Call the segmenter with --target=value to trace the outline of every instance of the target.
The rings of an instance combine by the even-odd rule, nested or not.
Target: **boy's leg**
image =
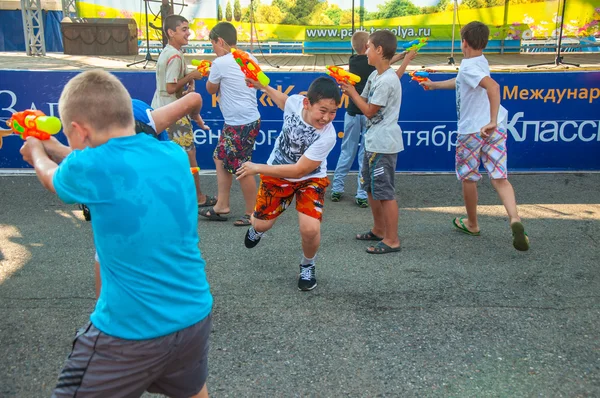
[[[498,194],[507,212],[513,235],[513,245],[517,250],[524,251],[529,250],[529,240],[519,217],[514,190],[507,178],[507,159],[506,136],[506,130],[500,127],[488,138],[482,148],[482,161],[491,178],[491,182]]]
[[[245,215],[252,215],[256,202],[256,197],[258,189],[254,176],[248,176],[239,180],[240,185],[244,199],[245,203]]]
[[[368,201],[371,208],[373,219],[373,226],[371,229],[372,234],[379,237],[384,237],[386,229],[385,225],[386,225],[384,209],[382,203],[382,201],[374,199],[372,193],[368,191]]]
[[[479,134],[458,134],[456,144],[456,172],[457,178],[462,181],[463,197],[467,214],[467,219],[459,217],[453,220],[453,225],[463,232],[470,234],[479,234],[479,230],[477,214],[478,193],[477,192],[477,183],[481,178],[479,171],[481,151],[484,141]]]
[[[399,210],[397,200],[393,199],[394,200],[381,200],[381,205],[383,212],[385,215],[385,229],[384,238],[381,242],[392,248],[400,247],[400,240],[398,234],[398,228]]]
[[[95,263],[94,261],[95,267],[95,285],[96,299],[98,299],[101,291],[101,284],[100,265],[98,259],[97,252],[95,255]]]
[[[293,200],[294,194],[294,184],[279,178],[261,176],[260,186],[256,198],[256,204],[251,219],[252,226],[248,230],[245,237],[245,247],[252,248],[258,244],[264,233],[273,226],[278,216],[283,213]]]
[[[214,211],[218,214],[228,214],[230,211],[230,192],[232,184],[233,178],[232,174],[227,171],[223,166],[223,161],[216,158],[214,158],[215,165],[216,169],[217,183],[218,187],[217,202],[213,207]]]
[[[366,130],[366,117],[363,115],[358,115],[357,118],[359,119],[360,131],[359,143],[358,156],[358,165],[357,188],[357,192],[355,198],[356,202],[360,207],[364,207],[361,203],[367,203],[367,192],[362,188],[361,179],[361,175],[363,166],[364,150],[364,134]]]
[[[196,150],[192,125],[187,117],[185,117],[177,121],[167,128],[167,132],[170,140],[181,146],[186,151],[189,161],[191,167],[197,167]],[[211,206],[215,204],[216,200],[202,193],[200,185],[200,178],[198,174],[193,174],[197,195],[197,199],[199,206]]]
[[[315,264],[315,258],[320,245],[320,230],[323,212],[325,197],[325,192],[330,180],[326,178],[316,178],[297,183],[296,192],[296,209],[298,212],[300,233],[302,241],[303,256],[301,261],[298,282],[298,289],[304,291],[309,291],[313,289],[317,286]]]
[[[346,113],[344,117],[344,137],[342,138],[341,151],[334,174],[332,189],[332,197],[335,200],[334,194],[340,194],[344,192],[344,180],[348,173],[355,158],[359,143],[361,130],[359,116],[352,116]]]

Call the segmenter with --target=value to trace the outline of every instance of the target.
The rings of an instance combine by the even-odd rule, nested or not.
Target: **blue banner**
[[[501,86],[502,104],[509,110],[508,125],[509,169],[513,171],[571,171],[600,170],[600,72],[565,72],[497,73],[492,76]],[[456,136],[456,111],[454,91],[425,91],[415,82],[405,75],[402,79],[403,92],[400,125],[403,131],[405,151],[399,154],[397,170],[403,172],[450,172],[454,170],[454,148]],[[48,115],[58,116],[58,100],[65,83],[78,72],[2,70],[0,74],[0,120],[7,120],[12,112],[32,108],[41,110]],[[212,156],[223,123],[217,97],[208,95],[204,80],[196,82],[197,91],[202,95],[204,102],[201,114],[211,131],[195,130],[198,162],[203,170],[215,169]],[[257,139],[253,161],[265,163],[282,126],[282,112],[262,93],[258,93],[259,109],[262,119],[261,132]],[[155,86],[154,72],[115,72],[134,98],[151,102]],[[271,85],[288,94],[304,93],[319,73],[270,73]],[[4,139],[4,145],[0,150],[0,168],[21,168],[30,167],[20,158],[19,149],[22,143],[18,136],[9,136]],[[342,105],[333,123],[339,135],[338,142],[328,159],[328,169],[334,170],[339,156],[341,139],[343,135],[343,118],[348,99],[344,96]],[[440,73],[432,75],[434,80],[450,79],[456,75]],[[61,132],[59,139],[66,142]]]

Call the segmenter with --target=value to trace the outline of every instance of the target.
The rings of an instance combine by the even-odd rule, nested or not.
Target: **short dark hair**
[[[163,22],[163,28],[164,32],[167,36],[168,38],[168,30],[172,30],[175,31],[179,25],[180,25],[189,21],[184,17],[180,15],[177,15],[173,14],[166,17]]]
[[[219,37],[223,39],[227,44],[231,46],[236,45],[237,41],[237,33],[236,29],[232,23],[226,22],[219,22],[212,28],[209,34],[209,40],[217,41]]]
[[[341,102],[341,95],[339,87],[334,80],[326,76],[322,76],[314,80],[309,87],[306,95],[311,105],[313,105],[322,99],[333,99],[338,106]]]
[[[384,59],[391,59],[396,52],[397,48],[397,40],[395,35],[391,31],[387,30],[380,30],[375,32],[370,35],[369,39],[375,48],[382,47]]]
[[[462,40],[466,41],[466,42],[472,49],[477,50],[482,50],[486,48],[489,39],[490,33],[488,26],[478,21],[473,21],[464,26],[460,31]]]

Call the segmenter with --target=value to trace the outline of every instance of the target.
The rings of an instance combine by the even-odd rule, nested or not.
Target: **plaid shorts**
[[[234,126],[224,124],[218,143],[214,151],[213,157],[219,160],[223,161],[223,168],[233,175],[241,164],[251,160],[256,138],[260,131],[260,119],[253,122],[244,125]]]
[[[262,220],[270,220],[275,219],[280,215],[288,208],[295,196],[296,198],[296,210],[320,221],[322,220],[325,195],[326,188],[329,184],[329,178],[311,178],[306,180],[295,182],[291,182],[284,179],[260,175],[261,179],[254,212],[254,218]]]
[[[506,141],[507,135],[505,129],[499,128],[486,139],[483,139],[479,133],[469,134],[460,134],[457,136],[456,151],[456,173],[459,180],[478,181],[482,178],[479,169],[482,162],[491,179],[507,179],[507,152]]]
[[[177,144],[182,147],[185,151],[189,152],[195,148],[194,135],[193,129],[189,118],[187,116],[180,119],[171,125],[166,129],[168,134],[169,139]]]

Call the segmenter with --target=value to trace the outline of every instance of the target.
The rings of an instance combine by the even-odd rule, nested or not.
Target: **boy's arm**
[[[38,178],[44,187],[51,192],[56,193],[53,183],[53,178],[58,166],[58,165],[49,158],[41,141],[29,136],[19,152],[23,155],[23,159],[34,167]]]
[[[213,83],[209,81],[207,81],[206,85],[206,89],[208,93],[212,95],[217,93],[219,91],[220,87],[220,83]]]
[[[480,81],[479,86],[486,89],[490,104],[490,121],[487,125],[482,127],[480,131],[483,138],[487,138],[490,134],[494,132],[497,126],[497,118],[499,110],[500,104],[500,89],[499,85],[495,80],[488,76],[486,76]]]
[[[443,81],[433,81],[429,80],[421,82],[420,85],[425,87],[430,90],[439,89],[455,89],[456,87],[456,78],[455,78]]]
[[[353,102],[361,111],[368,119],[372,118],[379,110],[382,106],[372,104],[367,102],[356,90],[352,85],[341,81],[340,86],[343,92],[347,94]],[[365,89],[363,91],[368,88],[365,85]]]
[[[304,155],[295,164],[283,165],[276,165],[258,164],[250,162],[245,162],[236,172],[238,180],[247,176],[261,174],[278,178],[300,178],[306,175],[320,166],[321,161],[312,161]]]
[[[269,86],[265,86],[261,84],[257,81],[247,78],[245,83],[250,84],[256,88],[256,89],[264,91],[271,99],[281,110],[285,110],[285,105],[288,99],[288,95],[284,93]]]
[[[61,143],[54,137],[50,137],[50,139],[41,141],[45,151],[52,161],[58,164],[72,152],[71,148]]]
[[[399,78],[403,76],[405,72],[407,67],[410,63],[416,56],[416,51],[411,51],[405,54],[407,55],[403,57],[404,60],[400,67],[397,69],[396,73]]]
[[[175,83],[166,83],[166,90],[168,94],[173,94],[181,90],[185,85],[191,81],[201,79],[202,75],[196,69],[180,79]]]
[[[404,51],[404,52],[396,54],[392,57],[390,61],[390,65],[392,65],[401,60],[405,58],[408,53],[408,51]]]
[[[156,131],[160,132],[164,130],[172,124],[183,117],[188,115],[197,121],[195,116],[199,115],[202,105],[202,99],[199,93],[189,93],[189,94],[163,107],[158,108],[151,111],[152,118],[154,122]]]

